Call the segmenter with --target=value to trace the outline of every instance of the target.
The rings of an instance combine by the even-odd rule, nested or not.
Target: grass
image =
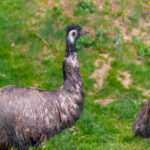
[[[138,88],[139,86],[147,91],[150,87],[150,79],[149,81],[150,68],[149,53],[150,49],[147,43],[149,40],[150,31],[146,25],[149,20],[149,5],[147,0],[142,1],[138,0],[133,0],[131,4],[129,0],[125,2],[121,0],[109,1],[105,0],[102,4],[96,4],[89,0],[82,1],[76,0],[70,4],[68,0],[63,4],[59,0],[49,3],[49,0],[41,0],[37,2],[36,0],[6,0],[0,2],[0,87],[10,85],[31,86],[49,89],[55,89],[62,85],[62,74],[61,67],[64,55],[65,45],[65,29],[67,24],[80,23],[84,28],[88,28],[91,34],[78,40],[78,51],[79,61],[81,68],[81,74],[83,78],[85,90],[85,103],[83,112],[80,118],[73,127],[51,138],[49,142],[45,142],[38,148],[30,148],[30,150],[71,150],[69,149],[81,150],[149,150],[150,139],[143,139],[139,137],[133,138],[131,129],[135,115],[143,105],[148,97],[143,94]],[[99,55],[103,53],[107,53],[115,59],[111,64],[111,68],[104,80],[103,87],[95,89],[94,86],[96,79],[89,78],[96,68],[94,65],[95,60],[101,58]],[[118,70],[129,71],[132,82],[129,88],[125,88],[117,78]],[[115,100],[105,107],[103,105],[93,103],[97,99],[106,99],[109,97]],[[132,40],[125,40],[124,36],[128,33]],[[140,33],[132,35],[133,29],[138,29]],[[140,63],[136,62],[140,59]]]

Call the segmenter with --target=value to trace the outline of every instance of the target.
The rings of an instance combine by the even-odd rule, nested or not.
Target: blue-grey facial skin
[[[23,87],[11,85],[6,87],[0,88],[0,143],[0,149],[7,149],[11,147],[15,147],[19,150],[27,150],[31,145],[36,147],[40,145],[43,140],[47,140],[51,137],[74,124],[77,119],[79,119],[83,106],[84,92],[82,79],[80,75],[80,71],[77,57],[76,48],[76,40],[80,37],[79,31],[81,31],[81,27],[78,25],[74,25],[67,28],[66,44],[66,49],[65,56],[62,67],[64,84],[57,90],[51,90],[41,89],[30,87]]]

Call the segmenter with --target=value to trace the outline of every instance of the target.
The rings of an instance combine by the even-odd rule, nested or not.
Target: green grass
[[[139,86],[145,89],[150,89],[150,68],[149,53],[150,49],[144,38],[140,35],[143,33],[150,34],[150,30],[143,23],[149,21],[148,10],[150,7],[147,0],[142,1],[138,0],[133,0],[131,4],[129,0],[125,2],[121,0],[109,1],[105,0],[102,4],[102,9],[89,0],[85,1],[76,0],[70,4],[68,0],[62,6],[59,0],[55,1],[51,4],[47,5],[48,0],[41,0],[37,2],[36,0],[6,0],[0,2],[0,87],[8,85],[33,86],[41,88],[51,89],[55,89],[61,86],[63,75],[61,69],[65,47],[65,29],[68,24],[79,23],[84,27],[88,27],[91,34],[85,37],[80,38],[78,42],[78,54],[81,72],[83,78],[85,90],[85,103],[83,112],[80,118],[72,128],[66,130],[50,139],[50,141],[44,143],[38,148],[30,148],[30,150],[72,150],[70,149],[80,150],[148,150],[150,143],[149,139],[136,138],[132,137],[132,125],[135,115],[144,104],[147,97],[143,95],[142,91],[137,90]],[[115,59],[111,64],[111,68],[108,73],[101,89],[94,89],[95,79],[89,78],[96,68],[94,65],[95,60],[100,58],[100,53],[107,53]],[[127,90],[117,79],[118,70],[129,71],[132,82]],[[109,97],[115,100],[105,107],[103,105],[93,103],[97,99],[105,99]],[[124,33],[121,26],[126,29],[131,37],[131,40],[123,40]],[[140,29],[141,34],[132,36],[131,31],[136,28]],[[113,22],[119,20],[117,25]],[[140,64],[136,63],[139,58]],[[128,15],[124,16],[127,11]],[[102,29],[99,25],[103,25]],[[91,91],[93,94],[89,95]]]

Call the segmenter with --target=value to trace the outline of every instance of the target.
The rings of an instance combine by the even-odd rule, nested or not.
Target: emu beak
[[[89,32],[85,30],[81,30],[80,33],[80,35],[84,35],[88,33],[89,33]]]

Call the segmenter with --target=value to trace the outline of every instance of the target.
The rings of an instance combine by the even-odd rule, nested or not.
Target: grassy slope
[[[103,8],[96,7],[94,13],[87,13],[77,8],[77,0],[72,3],[68,1],[62,5],[59,0],[54,2],[46,0],[40,0],[37,4],[36,0],[6,0],[0,2],[0,86],[11,85],[33,86],[41,88],[54,89],[58,87],[62,84],[62,79],[61,64],[63,59],[63,55],[65,47],[64,42],[65,37],[64,30],[67,24],[79,22],[93,33],[81,39],[78,44],[79,49],[78,54],[81,67],[81,73],[84,81],[85,91],[85,106],[81,118],[73,128],[64,131],[47,142],[37,149],[54,150],[68,150],[72,149],[81,150],[141,150],[148,149],[150,144],[150,139],[134,138],[132,136],[131,127],[136,113],[144,103],[146,97],[136,88],[139,86],[146,89],[150,89],[150,82],[149,78],[150,70],[149,54],[144,43],[144,39],[140,41],[138,36],[133,37],[132,41],[125,41],[122,37],[124,33],[120,32],[120,26],[117,27],[114,22],[119,19],[118,24],[123,22],[123,25],[129,34],[135,27],[142,32],[150,33],[150,30],[140,23],[150,19],[148,15],[148,10],[150,7],[147,0],[135,0],[129,3],[131,1],[115,0],[114,2],[106,0],[102,3]],[[111,63],[111,69],[105,80],[103,88],[98,90],[94,89],[95,80],[88,77],[94,72],[94,63],[101,53],[108,53],[116,59]],[[117,79],[117,71],[120,70],[128,71],[131,75],[132,83],[128,89],[124,88]],[[112,97],[115,101],[106,107],[94,103],[94,99],[102,98],[104,99],[108,97]],[[56,2],[58,5],[54,11],[52,9]],[[138,54],[138,49],[142,49],[142,54]],[[88,92],[92,92],[95,94],[91,96]],[[99,28],[100,24],[104,26],[102,29]],[[140,59],[140,64],[135,63]],[[97,38],[95,34],[100,34]],[[100,1],[95,0],[96,4]],[[102,36],[100,32],[104,32]],[[72,4],[75,6],[71,8]]]

